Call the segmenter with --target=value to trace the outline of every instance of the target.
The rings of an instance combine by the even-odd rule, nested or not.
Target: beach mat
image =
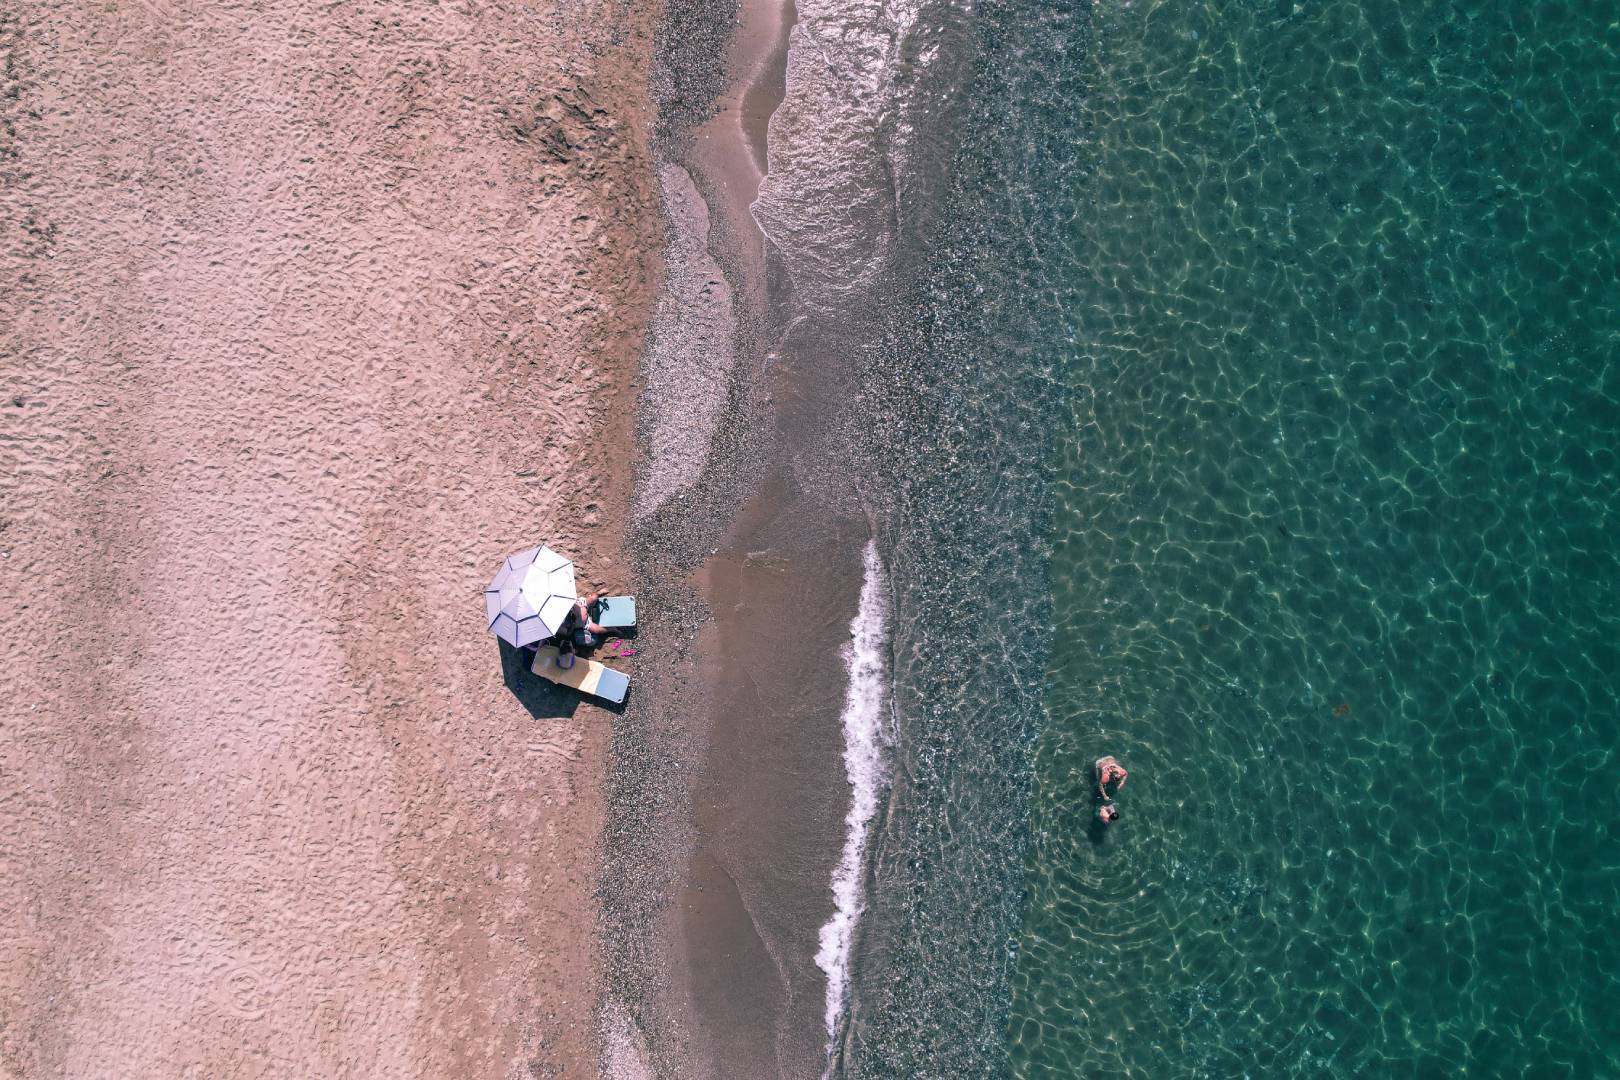
[[[628,688],[628,677],[623,673],[607,667],[600,662],[576,656],[571,667],[565,669],[557,667],[558,649],[554,646],[543,646],[537,650],[531,666],[532,673],[560,685],[567,686],[617,704],[623,702]]]
[[[606,597],[595,605],[596,612],[593,617],[594,621],[607,629],[620,629],[634,627],[636,622],[636,613],[635,598],[631,596]]]

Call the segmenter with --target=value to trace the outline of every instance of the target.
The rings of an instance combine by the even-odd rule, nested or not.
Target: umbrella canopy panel
[[[510,555],[485,591],[488,630],[515,646],[525,646],[549,638],[558,632],[577,599],[573,563],[547,547],[541,546]]]

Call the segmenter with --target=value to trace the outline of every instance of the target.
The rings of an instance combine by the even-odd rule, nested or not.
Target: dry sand
[[[504,553],[541,537],[578,556],[585,582],[619,586],[636,356],[649,314],[657,230],[642,132],[652,6],[583,2],[327,5],[129,0],[113,4],[26,2],[0,13],[0,484],[0,1077],[594,1077],[593,882],[609,716],[531,685],[484,631],[480,591]]]

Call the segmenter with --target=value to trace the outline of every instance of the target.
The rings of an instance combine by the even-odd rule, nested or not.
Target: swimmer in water
[[[1107,825],[1119,819],[1120,815],[1119,809],[1110,804],[1105,804],[1098,809],[1096,817],[1099,822],[1103,825]]]
[[[1104,799],[1110,798],[1108,786],[1112,783],[1116,792],[1124,786],[1127,778],[1127,771],[1110,755],[1098,759],[1094,766],[1094,774],[1097,780],[1098,795]]]

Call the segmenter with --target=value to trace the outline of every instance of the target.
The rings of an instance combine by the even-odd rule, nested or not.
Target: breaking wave
[[[835,913],[820,929],[816,963],[827,976],[826,1005],[829,1073],[848,994],[851,954],[856,926],[864,906],[863,883],[866,848],[871,826],[890,778],[885,750],[889,738],[884,719],[888,704],[888,667],[889,611],[886,580],[875,540],[869,540],[864,553],[864,579],[856,615],[850,625],[851,639],[843,651],[849,678],[841,721],[845,737],[844,763],[852,793],[842,854],[830,880],[835,901]]]

